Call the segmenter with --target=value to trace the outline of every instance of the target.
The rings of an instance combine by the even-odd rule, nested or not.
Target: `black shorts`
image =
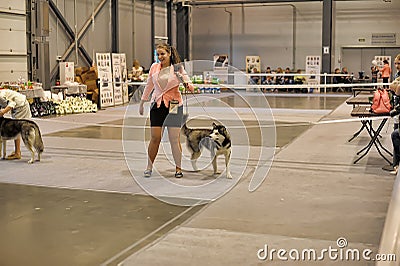
[[[157,106],[156,102],[151,103],[150,116],[151,127],[161,127],[165,126],[170,127],[180,127],[182,126],[183,116],[183,106],[179,106],[178,109],[178,113],[176,114],[169,114],[169,110],[165,105],[163,101],[162,100],[160,107],[157,108]]]

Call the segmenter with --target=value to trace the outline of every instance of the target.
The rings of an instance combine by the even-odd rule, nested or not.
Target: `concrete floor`
[[[189,99],[190,126],[207,126],[211,120],[218,120],[227,126],[233,138],[232,172],[233,181],[213,176],[210,166],[199,172],[191,172],[185,160],[188,154],[184,147],[184,178],[180,180],[173,178],[174,167],[169,158],[168,142],[162,144],[162,151],[156,162],[158,173],[144,185],[141,175],[145,165],[148,130],[143,130],[148,118],[138,116],[136,104],[102,110],[97,113],[62,116],[35,120],[40,125],[45,145],[42,162],[27,165],[28,153],[23,148],[23,158],[18,161],[0,161],[0,265],[240,265],[374,265],[366,261],[345,261],[326,259],[317,262],[303,261],[259,260],[256,252],[265,246],[276,249],[337,248],[336,240],[341,237],[347,238],[349,248],[377,250],[395,177],[381,169],[386,163],[374,149],[356,165],[352,163],[357,157],[355,153],[369,141],[365,132],[351,142],[347,141],[360,126],[358,121],[338,122],[349,118],[351,107],[345,104],[346,95],[321,95],[267,94],[267,103],[262,93],[223,94]],[[264,166],[269,169],[265,172],[267,178],[255,192],[248,192],[250,180],[257,171]],[[391,148],[389,136],[391,127],[382,132],[384,146]],[[164,185],[166,181],[190,191],[171,190]],[[198,197],[195,189],[208,186],[212,188]],[[223,158],[218,160],[220,169],[224,171]],[[208,158],[206,154],[201,162],[206,166]],[[260,168],[259,161],[265,162]],[[9,153],[13,145],[8,145]]]

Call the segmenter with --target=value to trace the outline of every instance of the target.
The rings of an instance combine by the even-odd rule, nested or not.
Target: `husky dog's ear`
[[[212,125],[214,128],[217,126],[215,122],[213,122]]]

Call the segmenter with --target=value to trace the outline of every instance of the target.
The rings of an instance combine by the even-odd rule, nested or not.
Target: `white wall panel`
[[[233,12],[233,63],[235,67],[245,70],[245,59],[246,55],[259,55],[261,58],[262,70],[269,66],[273,68],[279,67],[292,67],[293,63],[293,6],[283,4],[278,6],[268,6],[246,7],[242,10],[240,7],[228,8],[229,11]],[[194,59],[203,60],[211,59],[214,53],[229,53],[229,16],[222,8],[193,8],[193,55]],[[300,39],[297,33],[295,38],[297,43],[296,47],[307,47],[311,44],[317,46],[317,43],[313,44],[313,38],[306,36]],[[313,23],[305,21],[306,26],[312,30]]]
[[[0,12],[8,12],[13,13],[24,14],[26,13],[25,8],[25,1],[23,0],[0,0]]]
[[[0,13],[0,35],[2,36],[0,44],[0,54],[19,54],[26,55],[26,17],[22,16]]]
[[[0,59],[0,82],[9,81],[13,82],[17,81],[20,77],[27,79],[27,60],[26,56],[1,56]]]
[[[26,32],[25,1],[6,1],[2,0],[0,3],[0,34],[1,38],[0,47],[0,81],[16,81],[21,77],[27,79],[27,55]]]

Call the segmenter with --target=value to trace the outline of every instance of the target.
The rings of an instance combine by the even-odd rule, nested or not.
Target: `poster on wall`
[[[227,54],[216,54],[213,56],[214,68],[214,76],[219,79],[220,83],[228,83],[228,67],[229,63],[228,56]]]
[[[382,68],[384,65],[383,61],[386,60],[388,61],[390,67],[391,65],[391,56],[386,56],[378,55],[380,56],[375,56],[374,59],[375,61],[376,59],[377,65],[379,68]]]
[[[109,53],[96,53],[96,64],[98,71],[98,77],[100,80],[100,106],[102,107],[106,107],[113,106],[114,104],[114,95],[112,83],[112,79],[111,58]]]
[[[115,105],[119,105],[123,104],[123,96],[122,83],[121,60],[121,56],[120,54],[112,53],[112,71],[113,75],[114,93],[114,103]]]
[[[213,58],[214,64],[214,69],[228,68],[229,61],[228,60],[228,55],[226,54],[215,54]]]
[[[126,63],[126,56],[125,54],[121,54],[120,56],[121,62],[121,68],[122,80],[123,84],[122,85],[123,103],[127,103],[129,102],[128,89],[127,81],[128,77],[128,73]]]
[[[253,73],[253,69],[256,68],[260,73],[261,71],[261,63],[260,56],[246,56],[246,73]]]
[[[321,57],[319,56],[307,56],[306,59],[306,64],[307,84],[310,85],[319,85],[320,83],[320,77],[319,75],[321,71]],[[319,92],[319,88],[318,86],[317,92]]]
[[[68,82],[69,83],[73,83],[74,81],[74,62],[60,62],[59,66],[60,74],[60,84],[64,84]]]

